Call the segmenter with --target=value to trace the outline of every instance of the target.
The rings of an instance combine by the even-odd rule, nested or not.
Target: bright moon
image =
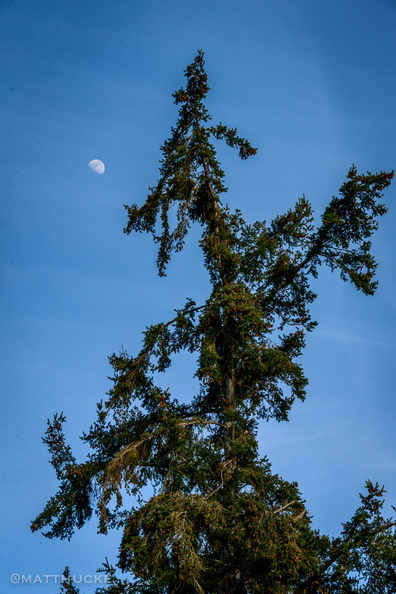
[[[94,159],[90,161],[88,165],[92,171],[98,174],[103,174],[105,170],[105,166],[103,162],[102,161],[97,159]]]

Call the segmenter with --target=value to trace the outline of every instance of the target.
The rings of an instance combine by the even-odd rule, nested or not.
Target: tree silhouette
[[[220,201],[226,190],[212,139],[225,141],[243,160],[257,153],[248,141],[223,124],[213,126],[203,101],[209,90],[202,51],[185,71],[187,85],[173,94],[180,116],[163,148],[159,180],[142,206],[129,206],[126,232],[150,232],[158,246],[158,274],[163,277],[172,254],[182,249],[193,222],[202,228],[200,244],[212,291],[203,304],[188,298],[169,320],[145,329],[141,351],[134,357],[123,351],[110,357],[115,381],[106,401],[98,403],[96,420],[82,438],[92,449],[85,462],[77,463],[63,437],[63,413],[50,421],[45,439],[61,486],[32,525],[33,531],[47,527],[46,536],[68,538],[96,512],[102,534],[110,528],[122,529],[118,566],[128,577],[120,581],[113,567],[106,562],[109,584],[97,592],[210,594],[271,593],[388,593],[396,591],[394,522],[381,517],[384,490],[368,481],[359,509],[336,540],[314,531],[298,486],[272,473],[268,459],[259,459],[257,433],[260,419],[286,420],[295,398],[304,400],[307,381],[298,358],[304,346],[304,334],[316,327],[308,308],[316,296],[310,288],[310,278],[317,276],[320,265],[325,264],[368,296],[375,292],[375,263],[369,240],[386,208],[379,201],[383,190],[389,185],[394,173],[360,174],[352,165],[337,197],[333,197],[324,212],[318,229],[314,225],[312,207],[304,197],[269,225],[263,222],[246,223],[240,211],[233,212]],[[179,401],[156,384],[156,376],[170,368],[174,355],[182,351],[196,353],[199,390],[186,404]],[[147,485],[153,486],[153,495],[144,501],[140,490]],[[135,496],[133,508],[123,504],[126,496]]]

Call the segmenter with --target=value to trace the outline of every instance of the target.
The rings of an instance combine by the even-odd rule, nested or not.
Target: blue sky
[[[170,94],[184,84],[183,70],[201,47],[205,52],[211,90],[207,105],[215,120],[235,127],[260,150],[255,158],[243,163],[227,146],[218,153],[227,175],[229,206],[241,209],[248,220],[269,220],[288,209],[304,192],[319,216],[331,196],[336,194],[352,162],[362,171],[392,170],[396,165],[395,67],[396,63],[396,0],[245,0],[160,1],[104,0],[0,0],[0,124],[1,143],[2,389],[1,420],[2,458],[2,541],[0,586],[2,593],[27,591],[34,586],[10,584],[10,575],[58,575],[68,563],[76,575],[93,575],[105,556],[115,562],[118,535],[97,536],[94,524],[82,529],[71,542],[57,542],[29,532],[29,524],[57,486],[42,439],[47,417],[64,410],[69,440],[81,457],[85,454],[78,437],[94,418],[95,405],[110,387],[107,356],[124,346],[131,354],[139,348],[141,331],[148,325],[168,318],[188,295],[201,303],[209,289],[193,233],[184,252],[173,259],[166,279],[156,277],[154,246],[148,236],[124,236],[125,215],[123,204],[144,201],[149,186],[157,182],[159,151],[178,115]],[[320,294],[312,309],[320,324],[308,340],[303,362],[310,381],[306,403],[295,405],[289,424],[264,423],[260,431],[261,446],[282,478],[298,481],[317,528],[335,535],[357,506],[366,478],[386,484],[389,504],[396,502],[394,417],[396,413],[393,374],[395,354],[395,185],[384,196],[390,208],[374,241],[380,286],[375,297],[365,297],[326,270],[312,286]],[[185,398],[194,391],[192,360],[184,357],[168,380],[174,394]],[[87,166],[95,157],[107,165],[104,175],[95,175]],[[50,581],[35,590],[54,592],[59,589]]]

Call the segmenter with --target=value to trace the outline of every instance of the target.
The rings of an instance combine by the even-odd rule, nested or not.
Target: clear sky
[[[78,437],[94,418],[96,404],[110,387],[107,356],[124,346],[131,354],[138,350],[141,331],[149,324],[167,320],[188,295],[200,302],[207,296],[207,281],[192,234],[184,252],[174,257],[165,280],[156,277],[155,250],[149,237],[123,235],[126,219],[123,204],[144,201],[149,186],[157,182],[159,151],[178,115],[170,94],[184,84],[183,70],[203,48],[211,87],[207,105],[215,122],[222,120],[259,148],[258,156],[243,163],[227,146],[219,155],[227,175],[229,205],[242,210],[248,220],[269,220],[288,209],[304,192],[318,216],[342,183],[352,162],[362,171],[390,170],[396,167],[396,0],[143,0],[0,0],[0,68],[2,331],[1,475],[2,542],[0,592],[58,592],[53,581],[43,585],[10,584],[10,575],[58,575],[68,563],[76,575],[93,575],[106,555],[115,563],[118,535],[97,536],[94,524],[82,529],[71,542],[57,542],[29,532],[29,524],[58,486],[42,439],[47,417],[64,410],[68,438],[81,458],[85,455]],[[377,295],[367,298],[326,270],[313,285],[319,296],[313,308],[319,326],[308,339],[304,363],[310,382],[306,403],[296,403],[289,424],[264,423],[260,432],[262,451],[272,460],[275,473],[298,482],[317,528],[335,536],[359,504],[358,494],[367,478],[387,486],[389,503],[396,504],[394,367],[395,363],[395,184],[384,196],[390,208],[373,243],[379,264]],[[187,397],[194,392],[191,361],[184,358],[168,380],[175,395]],[[101,176],[87,167],[91,159],[102,159],[107,169]],[[81,590],[93,593],[92,585]]]

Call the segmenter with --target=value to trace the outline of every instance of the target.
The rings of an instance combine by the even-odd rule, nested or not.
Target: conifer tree
[[[203,101],[209,90],[202,51],[185,71],[187,84],[173,95],[180,117],[163,147],[159,181],[142,206],[129,205],[126,232],[150,232],[158,245],[157,268],[162,277],[173,253],[182,250],[192,223],[201,227],[200,247],[212,290],[203,304],[188,298],[169,319],[145,329],[141,350],[134,357],[124,351],[109,358],[115,376],[107,400],[98,404],[96,420],[82,438],[92,449],[85,462],[77,462],[63,435],[64,414],[58,414],[49,422],[45,439],[61,486],[32,524],[32,530],[46,529],[46,537],[68,538],[96,513],[102,534],[115,527],[122,531],[117,567],[126,573],[120,580],[111,564],[105,564],[110,583],[96,592],[168,594],[249,594],[390,593],[396,591],[396,542],[393,521],[382,517],[384,488],[367,481],[360,507],[335,540],[314,530],[298,486],[272,473],[269,460],[259,458],[257,432],[261,420],[286,420],[295,399],[305,399],[307,380],[298,359],[304,346],[304,334],[316,327],[308,308],[315,298],[309,282],[325,264],[366,295],[373,295],[376,285],[370,239],[386,209],[380,200],[383,191],[390,183],[394,173],[362,174],[352,165],[337,197],[333,197],[315,228],[311,204],[302,196],[292,208],[268,224],[262,222],[246,223],[240,211],[233,212],[221,201],[226,189],[212,139],[223,140],[245,160],[257,152],[246,139],[224,124],[213,125]],[[198,392],[185,404],[172,397],[171,392],[156,385],[155,378],[171,366],[173,356],[183,350],[197,355]],[[143,501],[141,489],[151,484],[153,495]]]

